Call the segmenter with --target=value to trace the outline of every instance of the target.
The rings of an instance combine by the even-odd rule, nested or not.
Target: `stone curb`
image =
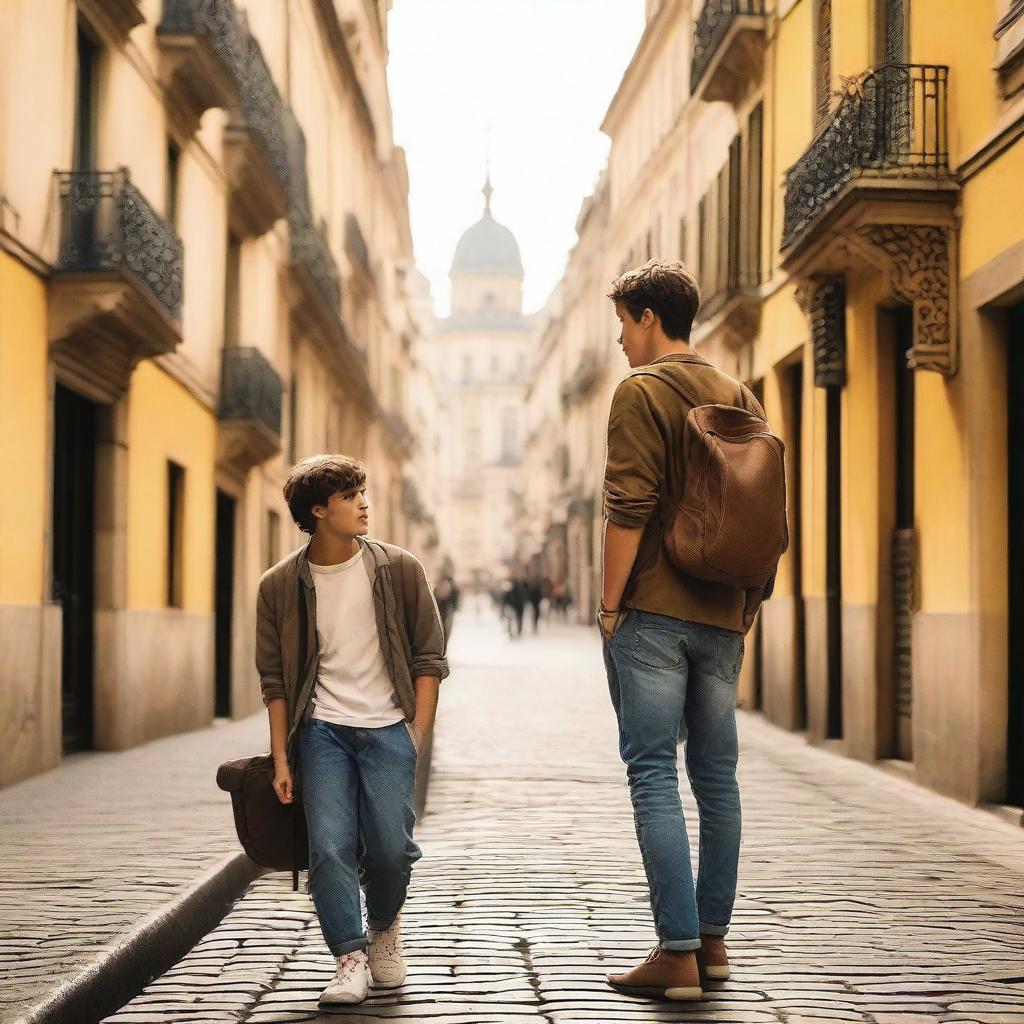
[[[112,948],[98,957],[93,963],[18,1020],[15,1024],[93,1024],[114,1013],[138,994],[151,981],[171,968],[210,931],[219,924],[234,903],[264,870],[240,852],[228,856],[194,882],[189,889],[145,919]]]

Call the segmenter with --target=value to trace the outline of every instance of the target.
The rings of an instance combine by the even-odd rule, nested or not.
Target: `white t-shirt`
[[[336,724],[374,728],[388,726],[404,719],[404,711],[396,705],[392,683],[387,672],[380,646],[370,581],[363,563],[363,551],[361,547],[354,556],[341,564],[326,566],[309,564],[315,586],[317,628],[319,647],[319,669],[314,692],[313,717]]]

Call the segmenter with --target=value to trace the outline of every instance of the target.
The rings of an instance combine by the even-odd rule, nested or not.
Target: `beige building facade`
[[[1020,430],[1024,207],[1014,201],[1022,165],[1024,7],[1009,0],[953,5],[917,0],[664,0],[648,3],[646,29],[604,122],[613,144],[602,188],[607,190],[606,269],[601,291],[616,271],[654,256],[684,259],[702,281],[703,307],[692,338],[699,352],[754,387],[788,450],[792,544],[751,638],[738,698],[782,725],[971,803],[1024,804],[1024,661],[1019,624],[1023,600]],[[549,321],[543,373],[556,368],[570,394],[573,307],[599,303],[598,292],[572,300],[568,284],[585,260],[585,225],[560,290],[558,314]],[[592,390],[578,394],[597,434],[623,363],[595,358]],[[529,464],[559,466],[554,440],[539,433]],[[584,487],[599,501],[603,459],[592,459]],[[568,576],[588,572],[584,553],[567,544]]]
[[[252,660],[255,589],[261,573],[301,541],[280,495],[291,462],[317,451],[344,451],[369,461],[376,535],[407,542],[423,523],[405,484],[415,450],[406,392],[418,342],[410,278],[414,270],[403,152],[394,145],[386,80],[386,0],[324,4],[306,0],[13,0],[0,6],[0,398],[5,436],[0,524],[0,714],[3,725],[2,784],[50,767],[73,750],[120,748],[260,708]]]

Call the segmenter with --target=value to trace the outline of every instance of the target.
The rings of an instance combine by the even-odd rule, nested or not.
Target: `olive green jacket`
[[[421,563],[410,553],[394,545],[358,538],[371,585],[381,652],[393,687],[395,704],[410,722],[415,717],[416,701],[413,680],[419,677],[445,678],[449,673],[445,650],[445,638],[438,609]],[[309,707],[316,681],[319,661],[315,587],[308,564],[308,543],[268,570],[262,577],[258,590],[256,633],[256,662],[264,704],[283,697],[288,703],[289,744]]]

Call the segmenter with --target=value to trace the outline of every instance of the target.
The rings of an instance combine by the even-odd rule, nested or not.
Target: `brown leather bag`
[[[292,767],[294,800],[292,804],[282,804],[273,787],[275,772],[271,754],[262,754],[226,762],[218,768],[216,779],[218,787],[230,794],[236,830],[240,842],[247,855],[260,866],[277,870],[291,870],[293,878],[293,890],[298,890],[298,871],[308,868],[308,847],[307,826],[294,763]]]
[[[778,561],[788,546],[784,443],[757,414],[736,406],[696,403],[678,381],[654,370],[640,371],[667,384],[691,406],[683,431],[683,492],[669,516],[664,537],[667,556],[676,569],[695,578],[727,585],[745,591],[744,629],[749,631],[761,602],[772,592]]]

